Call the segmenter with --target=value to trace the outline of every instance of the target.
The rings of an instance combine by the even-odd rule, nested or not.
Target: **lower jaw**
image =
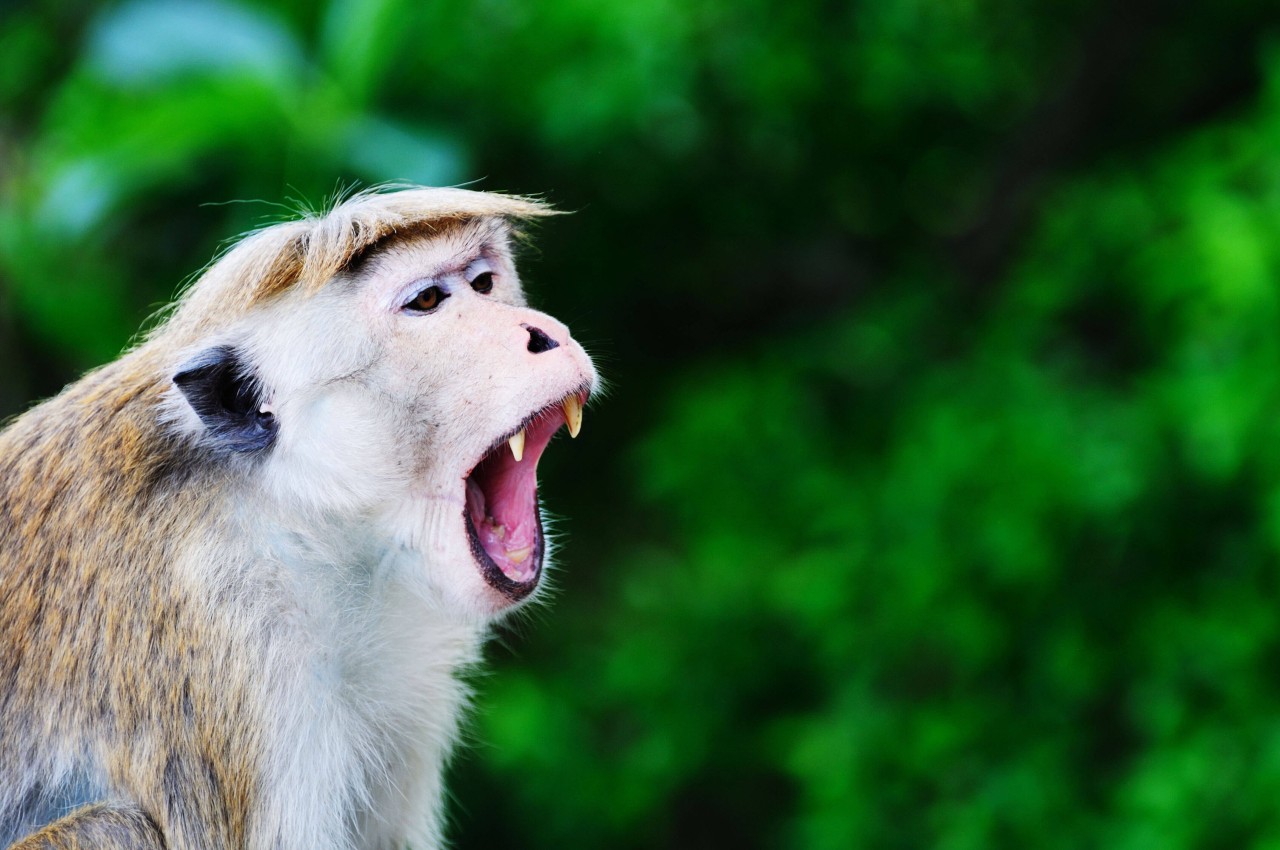
[[[470,548],[477,567],[487,584],[505,598],[513,603],[525,599],[537,586],[541,577],[542,560],[544,552],[544,538],[540,518],[537,519],[537,529],[533,550],[529,555],[532,574],[528,580],[518,581],[506,575],[490,556],[481,543],[476,529],[468,511],[464,509],[463,514]],[[535,503],[535,517],[539,517]]]

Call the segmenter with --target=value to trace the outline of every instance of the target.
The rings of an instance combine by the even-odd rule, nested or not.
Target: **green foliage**
[[[350,181],[415,180],[542,193],[580,214],[546,227],[528,264],[537,298],[597,349],[615,392],[589,410],[583,438],[545,458],[545,492],[567,528],[555,604],[506,636],[479,688],[474,751],[455,770],[460,847],[1268,847],[1280,844],[1280,575],[1280,60],[1268,3],[1148,4],[1144,13],[1099,3],[887,0],[842,7],[729,0],[439,4],[395,0],[263,3],[134,1],[120,6],[23,7],[0,30],[0,156],[0,355],[12,359],[10,394],[36,395],[118,351],[142,319],[231,235],[282,214],[270,205],[199,203],[299,196],[318,202]]]

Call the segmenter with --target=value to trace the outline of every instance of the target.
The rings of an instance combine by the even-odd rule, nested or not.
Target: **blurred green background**
[[[280,202],[320,202],[346,187],[394,179],[543,194],[575,215],[545,223],[523,268],[537,304],[570,323],[615,389],[588,411],[583,437],[544,458],[544,493],[563,533],[553,601],[501,631],[451,783],[457,848],[1280,848],[1280,10],[1272,1],[770,0],[475,0],[270,0],[23,1],[0,7],[0,414],[14,413],[120,351],[143,321],[233,235],[281,216]]]

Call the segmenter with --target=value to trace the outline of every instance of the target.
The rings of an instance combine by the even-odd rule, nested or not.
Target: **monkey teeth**
[[[565,421],[571,438],[575,438],[580,433],[583,419],[583,407],[581,399],[576,394],[565,397],[561,403]],[[508,444],[515,461],[519,463],[523,459],[526,440],[526,429],[522,429],[517,433],[508,439]]]
[[[543,529],[537,499],[537,466],[546,448],[560,428],[565,427],[573,437],[581,431],[585,394],[579,391],[565,396],[528,416],[518,431],[492,445],[465,477],[465,504],[464,515],[473,552],[482,575],[491,587],[513,601],[522,598],[536,586],[541,572],[544,549]]]
[[[581,429],[583,414],[582,402],[576,394],[564,397],[562,404],[566,424],[571,438],[576,438]]]

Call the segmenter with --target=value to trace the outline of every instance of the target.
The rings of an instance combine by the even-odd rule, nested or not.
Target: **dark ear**
[[[173,378],[174,383],[183,394],[210,434],[220,445],[232,451],[246,453],[262,452],[273,444],[278,430],[278,424],[273,414],[264,410],[261,389],[240,359],[237,352],[231,346],[219,346],[202,352],[182,367]]]

